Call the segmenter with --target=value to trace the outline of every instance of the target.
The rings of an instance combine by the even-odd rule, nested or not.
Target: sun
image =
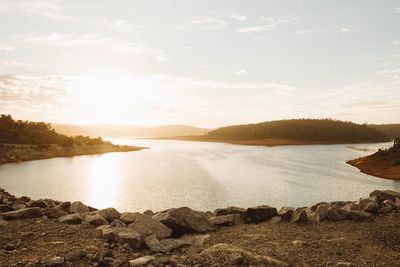
[[[155,103],[162,104],[166,98],[163,94],[157,81],[150,79],[138,78],[131,75],[117,74],[96,74],[94,75],[77,76],[72,78],[69,88],[74,103],[73,104],[78,114],[78,123],[113,123],[117,124],[121,123],[126,124],[126,123],[142,121],[145,116],[146,107]],[[150,123],[146,120],[146,124]]]

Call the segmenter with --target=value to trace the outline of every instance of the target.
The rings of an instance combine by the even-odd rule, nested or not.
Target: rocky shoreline
[[[85,155],[100,154],[114,152],[122,152],[137,151],[145,148],[144,147],[128,146],[122,146],[109,144],[89,145],[78,145],[70,147],[65,147],[58,145],[32,145],[0,144],[0,164],[18,162],[28,161],[33,160],[46,159],[58,157],[69,157],[81,155]]]
[[[328,266],[396,266],[400,261],[400,193],[388,190],[375,190],[366,198],[355,201],[340,201],[329,203],[319,203],[309,207],[297,208],[285,207],[279,210],[269,206],[262,206],[245,208],[232,207],[217,209],[212,212],[203,212],[184,207],[157,212],[147,211],[143,213],[133,212],[121,213],[114,208],[97,210],[78,201],[72,202],[46,199],[32,200],[28,197],[16,197],[0,189],[0,266],[198,266],[232,266],[239,265],[250,266],[307,266],[311,265]],[[374,240],[370,234],[375,232],[380,236]],[[364,235],[368,235],[368,241],[362,241]],[[385,255],[374,255],[383,251]]]

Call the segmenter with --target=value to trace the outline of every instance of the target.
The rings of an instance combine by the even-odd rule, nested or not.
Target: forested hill
[[[390,139],[393,140],[398,137],[400,137],[400,124],[369,124],[369,126],[378,130],[384,134]]]
[[[343,143],[350,142],[382,142],[389,141],[385,135],[376,129],[365,125],[329,119],[293,119],[291,120],[283,120],[264,122],[255,124],[239,125],[223,127],[209,132],[204,138],[211,140],[230,140],[234,141],[251,140],[276,139],[284,139],[311,142]]]
[[[42,122],[35,122],[15,120],[9,115],[0,115],[0,144],[31,144],[35,145],[54,144],[65,146],[82,145],[95,145],[109,143],[104,141],[100,138],[91,138],[82,136],[70,137],[57,133],[49,124]]]

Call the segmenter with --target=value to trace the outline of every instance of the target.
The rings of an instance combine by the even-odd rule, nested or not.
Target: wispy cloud
[[[197,27],[201,30],[219,30],[224,29],[227,24],[227,22],[221,19],[211,16],[194,16],[189,20],[182,24],[177,26],[178,29],[183,29],[190,26]]]
[[[264,32],[272,30],[278,26],[279,25],[287,23],[291,21],[295,20],[295,18],[287,19],[278,19],[271,17],[264,17],[260,19],[262,20],[268,22],[260,25],[258,25],[245,27],[241,27],[236,31],[239,33],[257,33]]]
[[[300,30],[295,32],[297,33],[295,34],[304,35],[308,34],[312,32],[312,30]]]
[[[61,21],[76,21],[78,18],[68,14],[64,13],[64,8],[59,1],[20,1],[16,0],[14,1],[8,1],[8,3],[2,3],[0,6],[0,13],[15,13],[20,14],[26,16],[37,16],[52,20]]]
[[[348,33],[356,32],[354,30],[349,28],[345,27],[334,26],[334,29],[339,32]]]
[[[106,28],[115,32],[124,33],[138,34],[140,29],[144,28],[138,25],[134,24],[133,24],[125,20],[119,19],[104,19],[100,22],[104,24]]]
[[[0,58],[0,70],[4,70],[3,71],[7,68],[12,67],[24,67],[31,66],[31,64],[23,62],[12,60],[1,60]]]
[[[242,15],[238,14],[231,14],[230,17],[232,19],[240,21],[244,21],[247,20],[247,16]]]
[[[247,73],[247,71],[243,69],[241,70],[236,71],[235,70],[234,75],[243,75]]]
[[[5,52],[14,51],[15,49],[15,47],[13,46],[5,45],[1,45],[0,43],[0,51],[7,51]]]

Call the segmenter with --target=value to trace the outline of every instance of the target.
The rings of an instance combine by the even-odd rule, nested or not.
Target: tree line
[[[281,120],[265,122],[253,124],[239,125],[223,127],[209,132],[205,137],[206,139],[227,140],[247,140],[268,139],[273,138],[305,141],[326,142],[382,142],[389,141],[388,137],[378,130],[365,124],[357,124],[352,122],[329,119],[292,119],[290,120]]]
[[[101,137],[96,138],[92,138],[84,136],[79,136],[71,137],[57,133],[54,129],[52,129],[50,124],[42,122],[33,122],[29,121],[15,120],[9,115],[2,114],[0,117],[0,143],[7,144],[32,144],[36,145],[57,144],[62,146],[85,145],[96,145],[110,143],[103,141]]]

